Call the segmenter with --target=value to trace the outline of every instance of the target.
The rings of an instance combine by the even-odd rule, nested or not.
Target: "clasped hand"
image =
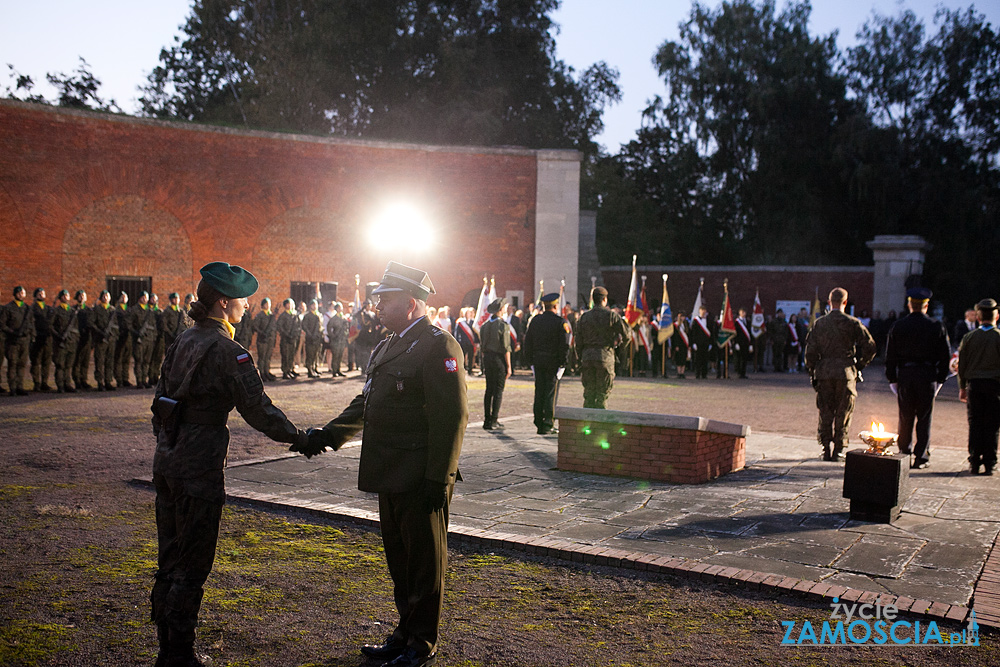
[[[311,428],[306,431],[307,440],[302,443],[296,443],[290,446],[288,450],[303,454],[307,459],[324,452],[329,448],[335,447],[332,439],[327,432],[322,429]]]

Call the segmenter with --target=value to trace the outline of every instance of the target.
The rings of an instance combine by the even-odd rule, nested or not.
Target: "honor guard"
[[[76,311],[71,307],[68,290],[62,289],[57,294],[55,307],[51,308],[53,314],[50,324],[50,334],[52,339],[53,353],[55,361],[55,381],[57,390],[60,394],[66,392],[75,393],[76,389],[71,382],[72,367],[79,338],[79,330]]]
[[[73,364],[72,378],[76,388],[88,390],[93,388],[87,381],[93,344],[92,332],[90,324],[94,310],[87,305],[87,293],[81,289],[74,294],[74,308],[77,314],[77,324],[79,331],[79,340]]]
[[[24,385],[24,377],[29,357],[29,351],[35,335],[34,321],[30,307],[25,303],[26,291],[21,285],[13,288],[13,299],[0,314],[0,321],[6,340],[6,348],[8,389],[11,395],[27,395]]]
[[[965,335],[959,345],[958,373],[961,401],[966,402],[969,428],[968,443],[970,470],[973,475],[983,474],[992,475],[997,461],[998,435],[1000,431],[1000,332],[997,328],[998,303],[990,297],[979,302],[976,308],[979,326]]]
[[[34,289],[31,311],[35,334],[31,347],[31,373],[34,391],[49,391],[51,388],[48,382],[53,361],[52,350],[51,323],[54,312],[52,308],[46,304],[46,291],[41,287]]]
[[[111,303],[111,296],[109,290],[101,290],[97,304],[92,310],[90,325],[94,351],[95,380],[98,391],[109,391],[113,390],[112,380],[115,376],[114,366],[115,350],[118,334],[115,310]]]
[[[554,410],[559,379],[566,366],[569,347],[570,324],[558,314],[559,293],[554,292],[542,296],[544,312],[534,317],[529,321],[521,351],[524,362],[534,371],[534,391],[533,414],[537,433],[541,435],[553,434],[557,432],[554,426]]]

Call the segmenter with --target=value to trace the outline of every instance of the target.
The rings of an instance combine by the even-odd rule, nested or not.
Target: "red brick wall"
[[[649,301],[658,305],[662,296],[662,273],[668,273],[667,286],[672,312],[682,311],[689,315],[697,295],[700,279],[705,278],[703,296],[710,313],[716,315],[721,311],[723,299],[723,281],[728,278],[730,300],[735,315],[739,307],[746,308],[748,314],[752,312],[755,294],[758,289],[765,314],[774,315],[777,300],[812,301],[818,288],[819,299],[824,305],[829,292],[836,287],[843,287],[849,292],[849,303],[855,305],[857,316],[863,309],[872,312],[874,276],[873,267],[845,267],[832,270],[814,267],[755,267],[738,266],[730,268],[708,267],[704,269],[680,269],[668,267],[636,268],[640,287],[642,275],[647,276],[646,288]],[[627,300],[631,275],[631,268],[612,269],[602,268],[602,276],[609,293],[609,302],[624,305]]]
[[[701,483],[743,468],[745,464],[745,437],[701,431],[650,426],[601,424],[560,418],[557,467],[562,470],[679,483]]]
[[[159,293],[194,291],[200,266],[217,259],[245,266],[261,278],[259,297],[285,298],[292,281],[337,281],[341,300],[353,298],[355,273],[363,282],[378,281],[389,258],[427,269],[438,291],[429,303],[457,306],[466,292],[481,287],[483,274],[495,275],[498,292],[515,289],[534,294],[536,155],[529,150],[477,149],[400,145],[238,131],[65,110],[5,101],[0,102],[0,231],[0,287],[7,296],[14,284],[45,287],[51,295],[62,287],[98,293],[107,275],[153,276],[153,289]],[[381,204],[390,199],[409,200],[421,207],[440,230],[437,248],[422,255],[411,249],[396,251],[372,247],[363,232]]]

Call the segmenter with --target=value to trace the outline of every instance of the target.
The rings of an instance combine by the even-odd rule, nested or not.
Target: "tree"
[[[6,96],[11,99],[17,99],[22,101],[47,104],[54,104],[65,107],[121,113],[121,110],[113,99],[106,101],[97,94],[102,82],[90,72],[90,66],[83,57],[79,57],[80,63],[77,69],[70,75],[59,73],[46,73],[46,80],[57,89],[57,98],[53,101],[47,100],[43,95],[32,93],[35,83],[31,76],[20,74],[12,65],[8,63],[9,77],[15,83],[13,88],[9,85],[5,88]]]
[[[601,115],[606,105],[620,100],[616,71],[599,62],[579,75],[556,59],[550,14],[559,0],[339,0],[201,0],[195,3],[178,44],[161,52],[161,64],[152,73],[141,100],[145,114],[264,128],[411,141],[581,149],[590,155],[597,152],[591,138],[602,130]]]

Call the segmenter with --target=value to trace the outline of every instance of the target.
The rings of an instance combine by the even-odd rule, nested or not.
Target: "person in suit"
[[[462,348],[464,356],[464,366],[467,373],[472,376],[476,353],[476,349],[480,342],[480,338],[474,327],[474,320],[475,310],[469,306],[461,310],[460,316],[457,320],[455,325],[454,336]]]
[[[977,329],[979,325],[977,321],[977,309],[970,309],[965,312],[965,318],[957,323],[954,330],[952,339],[951,340],[956,347],[960,344],[965,335],[970,332]]]
[[[543,295],[542,300],[545,309],[543,313],[531,319],[524,337],[522,352],[524,363],[533,369],[534,377],[534,400],[533,407],[534,423],[539,435],[558,433],[554,427],[554,409],[560,369],[565,369],[569,349],[568,338],[571,326],[557,313],[559,297],[558,292]]]
[[[678,379],[686,379],[685,371],[690,359],[690,339],[689,326],[684,311],[678,311],[674,323],[674,330],[671,340],[671,348],[672,358],[678,374]]]
[[[714,341],[714,330],[712,322],[708,315],[707,307],[701,306],[697,317],[693,318],[689,329],[694,366],[697,379],[706,379],[707,375],[711,351]]]
[[[378,344],[368,365],[365,388],[342,413],[321,429],[310,430],[307,457],[331,447],[337,449],[363,429],[358,488],[362,491],[378,493],[380,522],[386,560],[394,586],[394,598],[400,618],[394,630],[382,644],[362,646],[362,653],[391,667],[422,667],[435,662],[443,601],[447,553],[448,510],[455,482],[459,480],[458,462],[468,417],[468,407],[465,375],[461,370],[461,348],[452,335],[426,321],[426,298],[435,291],[428,275],[423,271],[390,261],[373,296],[378,296],[377,316],[392,335]]]
[[[753,341],[747,321],[745,309],[740,308],[735,323],[734,355],[736,368],[739,378],[743,379],[747,379],[747,367],[753,353]]]
[[[968,442],[970,468],[971,474],[978,475],[982,466],[984,475],[992,475],[997,460],[998,438],[1000,431],[1000,333],[997,328],[997,302],[990,297],[977,303],[977,310],[980,327],[965,335],[959,346],[958,376],[960,391],[960,400],[967,403],[969,431]]]
[[[930,430],[935,397],[948,376],[951,353],[950,343],[944,325],[927,316],[928,304],[932,294],[929,289],[918,287],[907,291],[909,314],[897,321],[890,330],[887,338],[885,372],[891,388],[897,397],[898,411],[898,446],[901,453],[910,454],[915,425],[916,441],[912,449],[914,460],[910,468],[921,469],[929,466],[930,452],[929,448]]]

